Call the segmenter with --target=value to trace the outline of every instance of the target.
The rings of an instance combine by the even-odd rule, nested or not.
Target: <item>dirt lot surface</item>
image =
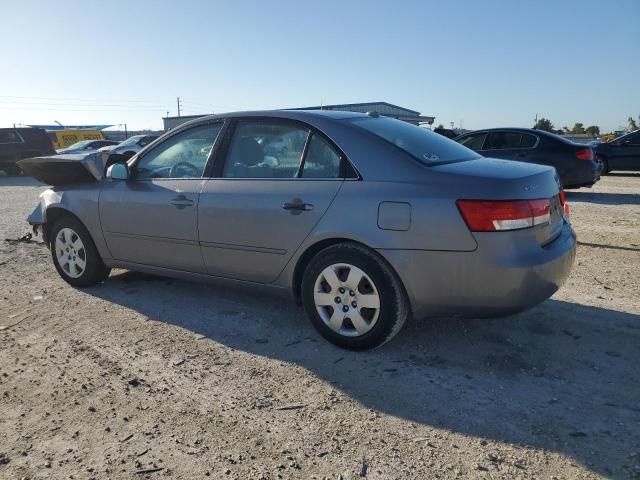
[[[0,478],[99,478],[347,479],[510,478],[640,478],[640,174],[606,176],[596,187],[567,194],[580,244],[575,268],[567,284],[551,299],[528,312],[500,320],[440,320],[410,323],[392,342],[373,352],[351,353],[331,346],[315,333],[299,308],[286,299],[252,291],[203,285],[116,270],[102,286],[77,291],[58,277],[42,244],[3,242],[29,231],[25,221],[43,187],[26,178],[0,178]]]

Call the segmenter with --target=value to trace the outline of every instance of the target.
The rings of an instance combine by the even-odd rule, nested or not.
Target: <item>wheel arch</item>
[[[46,209],[45,214],[45,221],[42,227],[44,243],[49,243],[51,230],[53,226],[58,220],[64,216],[69,216],[73,218],[83,225],[91,237],[91,235],[83,221],[69,209],[62,206],[51,206]]]
[[[350,238],[342,237],[333,237],[320,240],[308,246],[304,252],[299,256],[294,269],[292,277],[292,291],[296,302],[300,302],[301,296],[302,279],[305,271],[310,262],[315,255],[322,250],[333,245],[344,243],[348,243],[359,246],[369,251],[390,268],[393,273],[397,278],[405,295],[408,297],[407,289],[402,278],[392,264],[372,247],[362,242]]]

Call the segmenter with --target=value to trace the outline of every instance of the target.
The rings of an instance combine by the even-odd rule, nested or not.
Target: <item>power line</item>
[[[4,95],[0,95],[0,98],[17,99],[49,100],[72,101],[95,102],[107,102],[130,103],[158,103],[150,100],[130,99],[118,99],[110,98],[112,99],[96,98],[85,98],[57,97],[51,97],[29,96],[20,96]]]

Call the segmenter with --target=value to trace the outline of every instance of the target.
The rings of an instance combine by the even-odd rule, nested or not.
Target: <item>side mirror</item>
[[[128,166],[123,163],[117,163],[108,167],[106,175],[106,178],[111,181],[116,180],[126,181],[129,177],[129,173]]]

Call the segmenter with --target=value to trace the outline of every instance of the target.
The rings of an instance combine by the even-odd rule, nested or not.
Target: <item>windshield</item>
[[[137,135],[139,136],[134,136],[127,139],[120,143],[119,146],[128,146],[137,144],[137,142],[145,136],[142,135]]]
[[[88,140],[84,140],[86,141],[80,141],[73,144],[66,148],[69,149],[81,149],[89,145],[92,141]]]
[[[348,120],[353,123],[394,145],[426,165],[431,165],[480,158],[479,154],[441,135],[403,121],[385,117],[359,117]]]

